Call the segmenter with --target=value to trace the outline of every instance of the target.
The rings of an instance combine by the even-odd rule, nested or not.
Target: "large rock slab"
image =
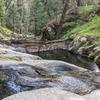
[[[93,79],[95,75],[95,74],[91,72],[91,73],[87,72],[86,74],[84,71],[82,72],[78,71],[77,70],[75,74],[75,69],[73,73],[71,71],[69,72],[64,72],[66,73],[61,72],[57,72],[56,69],[54,72],[46,70],[45,68],[41,68],[32,66],[32,67],[28,65],[18,64],[20,65],[11,65],[7,67],[4,66],[2,69],[4,72],[7,78],[6,81],[8,85],[7,86],[13,91],[18,92],[25,91],[25,88],[30,89],[30,90],[35,89],[47,87],[55,87],[59,88],[76,93],[82,95],[89,93],[95,89],[96,89],[96,86],[93,84],[95,83],[96,85],[96,81],[94,82]],[[89,73],[88,75],[87,73],[88,73]],[[98,86],[98,83],[97,84]]]
[[[5,61],[9,60],[22,61],[28,61],[39,60],[42,59],[38,56],[27,54],[28,53],[23,53],[15,51],[5,48],[0,48],[0,60],[5,60]]]
[[[28,62],[10,61],[0,61],[0,70],[1,70],[5,73],[6,79],[5,79],[9,88],[13,91],[18,92],[24,91],[26,89],[24,88],[32,89],[30,90],[35,89],[47,87],[55,87],[67,90],[78,94],[82,94],[82,95],[90,92],[94,89],[97,89],[91,80],[92,78],[93,80],[94,75],[93,73],[87,74],[86,73],[80,74],[77,75],[77,73],[81,73],[88,70],[82,69],[81,69],[78,67],[61,61],[53,60],[35,60],[32,62]],[[72,71],[77,72],[74,74],[72,76]],[[82,78],[85,78],[83,81]],[[69,73],[67,72],[68,70],[69,72]],[[85,79],[88,78],[88,80]],[[87,73],[89,73],[88,71]],[[91,78],[90,76],[91,74]],[[78,77],[79,76],[81,77]],[[19,88],[20,87],[22,88]],[[19,91],[16,91],[17,90]]]
[[[100,90],[94,90],[92,93],[84,96],[85,98],[85,100],[100,100]]]
[[[1,65],[0,69],[7,69],[11,68],[18,69],[18,68],[22,69],[27,67],[28,65],[28,67],[39,68],[47,70],[49,72],[53,72],[68,71],[76,71],[74,70],[78,71],[76,70],[83,71],[87,71],[87,69],[79,67],[75,65],[61,61],[57,60],[40,60],[26,61],[16,61],[10,60],[12,61],[6,61],[0,60],[0,67]]]
[[[85,95],[85,94],[89,93],[95,89],[97,88],[93,85],[92,86],[92,82],[86,82],[85,80],[85,82],[78,78],[70,76],[62,76],[56,79],[58,80],[54,83],[53,82],[50,84],[54,87],[60,88],[65,90],[68,91],[81,95]]]
[[[41,67],[42,68],[48,68],[51,72],[58,71],[69,71],[76,70],[85,71],[88,69],[82,68],[73,64],[68,63],[63,61],[55,60],[34,60],[32,65]],[[29,63],[30,63],[30,62],[29,61]]]
[[[3,99],[4,100],[52,100],[50,99],[55,100],[71,100],[69,99],[74,100],[76,100],[73,98],[80,98],[81,100],[81,97],[75,94],[68,92],[58,89],[54,88],[55,89],[50,88],[52,89],[48,88],[46,89],[42,89],[34,91],[32,91],[28,92],[30,91],[26,92],[20,93],[16,95],[14,95],[10,97]]]
[[[2,100],[52,100],[50,99],[55,100],[100,100],[100,90],[96,90],[92,92],[92,93],[85,96],[80,96],[70,92],[55,88],[44,88],[46,89],[41,89],[33,91],[29,91],[21,93],[8,97]]]

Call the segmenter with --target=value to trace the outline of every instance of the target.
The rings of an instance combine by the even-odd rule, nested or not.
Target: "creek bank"
[[[83,56],[92,60],[99,66],[100,66],[100,46],[99,44],[97,45],[93,43],[97,38],[99,39],[100,37],[88,36],[79,36],[71,35],[68,39],[64,40],[57,40],[49,42],[31,42],[27,41],[27,42],[16,43],[12,43],[12,47],[13,46],[18,49],[14,49],[18,51],[24,50],[24,52],[27,52],[33,54],[40,52],[43,52],[57,50],[66,50],[74,54],[79,54],[77,55]]]
[[[100,38],[100,37],[86,36],[73,36],[73,35],[69,38],[71,38],[71,41],[68,41],[67,44],[67,50],[73,53],[78,54],[82,56],[86,57],[92,60],[99,66],[100,66],[100,61],[99,63],[100,59],[100,45],[97,45],[92,42],[96,40],[94,39]]]

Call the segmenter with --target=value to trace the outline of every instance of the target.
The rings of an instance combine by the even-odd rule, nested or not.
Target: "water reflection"
[[[98,72],[99,70],[99,68],[94,62],[87,58],[76,55],[71,53],[64,50],[57,50],[53,51],[49,51],[45,52],[35,53],[35,55],[37,55],[45,59],[54,60],[61,60],[69,63],[74,64],[80,67],[81,67],[94,71]]]

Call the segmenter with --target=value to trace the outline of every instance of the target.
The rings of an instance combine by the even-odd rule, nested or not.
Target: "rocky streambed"
[[[50,53],[45,53],[44,51],[44,54],[46,54],[44,57],[40,54],[42,57],[47,59],[48,57],[48,60],[45,60],[38,56],[32,55],[25,53],[18,52],[10,49],[13,49],[10,47],[5,48],[1,47],[0,50],[0,99],[2,99],[6,97],[20,92],[34,90],[34,92],[39,90],[36,89],[48,88],[48,91],[53,91],[53,88],[59,89],[59,91],[63,91],[74,93],[82,96],[90,93],[95,90],[100,88],[100,76],[99,69],[97,73],[94,69],[98,67],[99,66],[95,65],[96,67],[94,68],[94,63],[90,61],[91,62],[87,63],[86,60],[79,59],[83,61],[83,63],[81,62],[78,64],[74,64],[78,62],[74,62],[73,62],[76,58],[76,61],[77,61],[77,56],[71,57],[73,56],[69,55],[71,58],[72,59],[68,58],[68,53],[64,51],[63,53],[67,55],[67,56],[63,55],[62,57],[57,55],[56,58],[57,58],[55,61],[55,53],[52,54],[53,56],[50,55]],[[17,100],[20,98],[14,99],[12,99],[8,98],[3,100]],[[46,96],[45,92],[44,94],[43,93],[44,97]],[[33,100],[41,100],[41,99],[36,99]],[[43,99],[43,100],[47,100],[47,98]],[[60,52],[58,54],[62,55]],[[62,61],[61,60],[60,62],[61,58],[63,58]],[[90,65],[89,67],[88,69],[88,65]],[[71,94],[69,93],[70,95],[68,96],[71,96]],[[23,100],[22,98],[19,100]],[[49,55],[49,56],[45,56],[47,55]],[[87,65],[87,67],[84,66]],[[49,60],[52,59],[54,60]],[[23,99],[26,100],[28,99]]]

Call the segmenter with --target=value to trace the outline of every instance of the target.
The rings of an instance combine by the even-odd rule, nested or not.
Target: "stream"
[[[53,51],[50,51],[48,52],[49,51],[45,52],[34,53],[34,54],[39,56],[43,58],[43,59],[54,60],[59,60],[67,62],[78,66],[81,67],[88,69],[92,71],[99,72],[100,70],[100,66],[99,66],[91,60],[85,57],[84,57],[77,55],[71,53],[65,50],[57,50]]]
[[[100,66],[97,66],[95,63],[88,59],[83,57],[81,57],[77,55],[72,54],[69,52],[62,50],[55,50],[57,51],[53,51],[36,53],[33,55],[37,55],[43,58],[43,59],[52,60],[59,60],[64,61],[68,63],[73,64],[78,66],[90,70],[85,72],[71,71],[70,73],[70,69],[67,68],[67,69],[63,66],[58,67],[54,67],[51,71],[49,67],[49,71],[44,69],[38,69],[34,67],[29,65],[19,64],[11,64],[6,66],[10,69],[2,69],[1,67],[0,72],[3,76],[4,74],[4,80],[2,81],[0,81],[0,100],[10,95],[24,91],[36,89],[50,87],[55,87],[64,89],[68,91],[69,91],[82,95],[89,93],[93,90],[97,88],[97,87],[93,85],[92,80],[93,82],[92,78],[94,78],[94,72],[98,72],[100,71],[99,68]],[[77,84],[78,82],[78,86]]]

